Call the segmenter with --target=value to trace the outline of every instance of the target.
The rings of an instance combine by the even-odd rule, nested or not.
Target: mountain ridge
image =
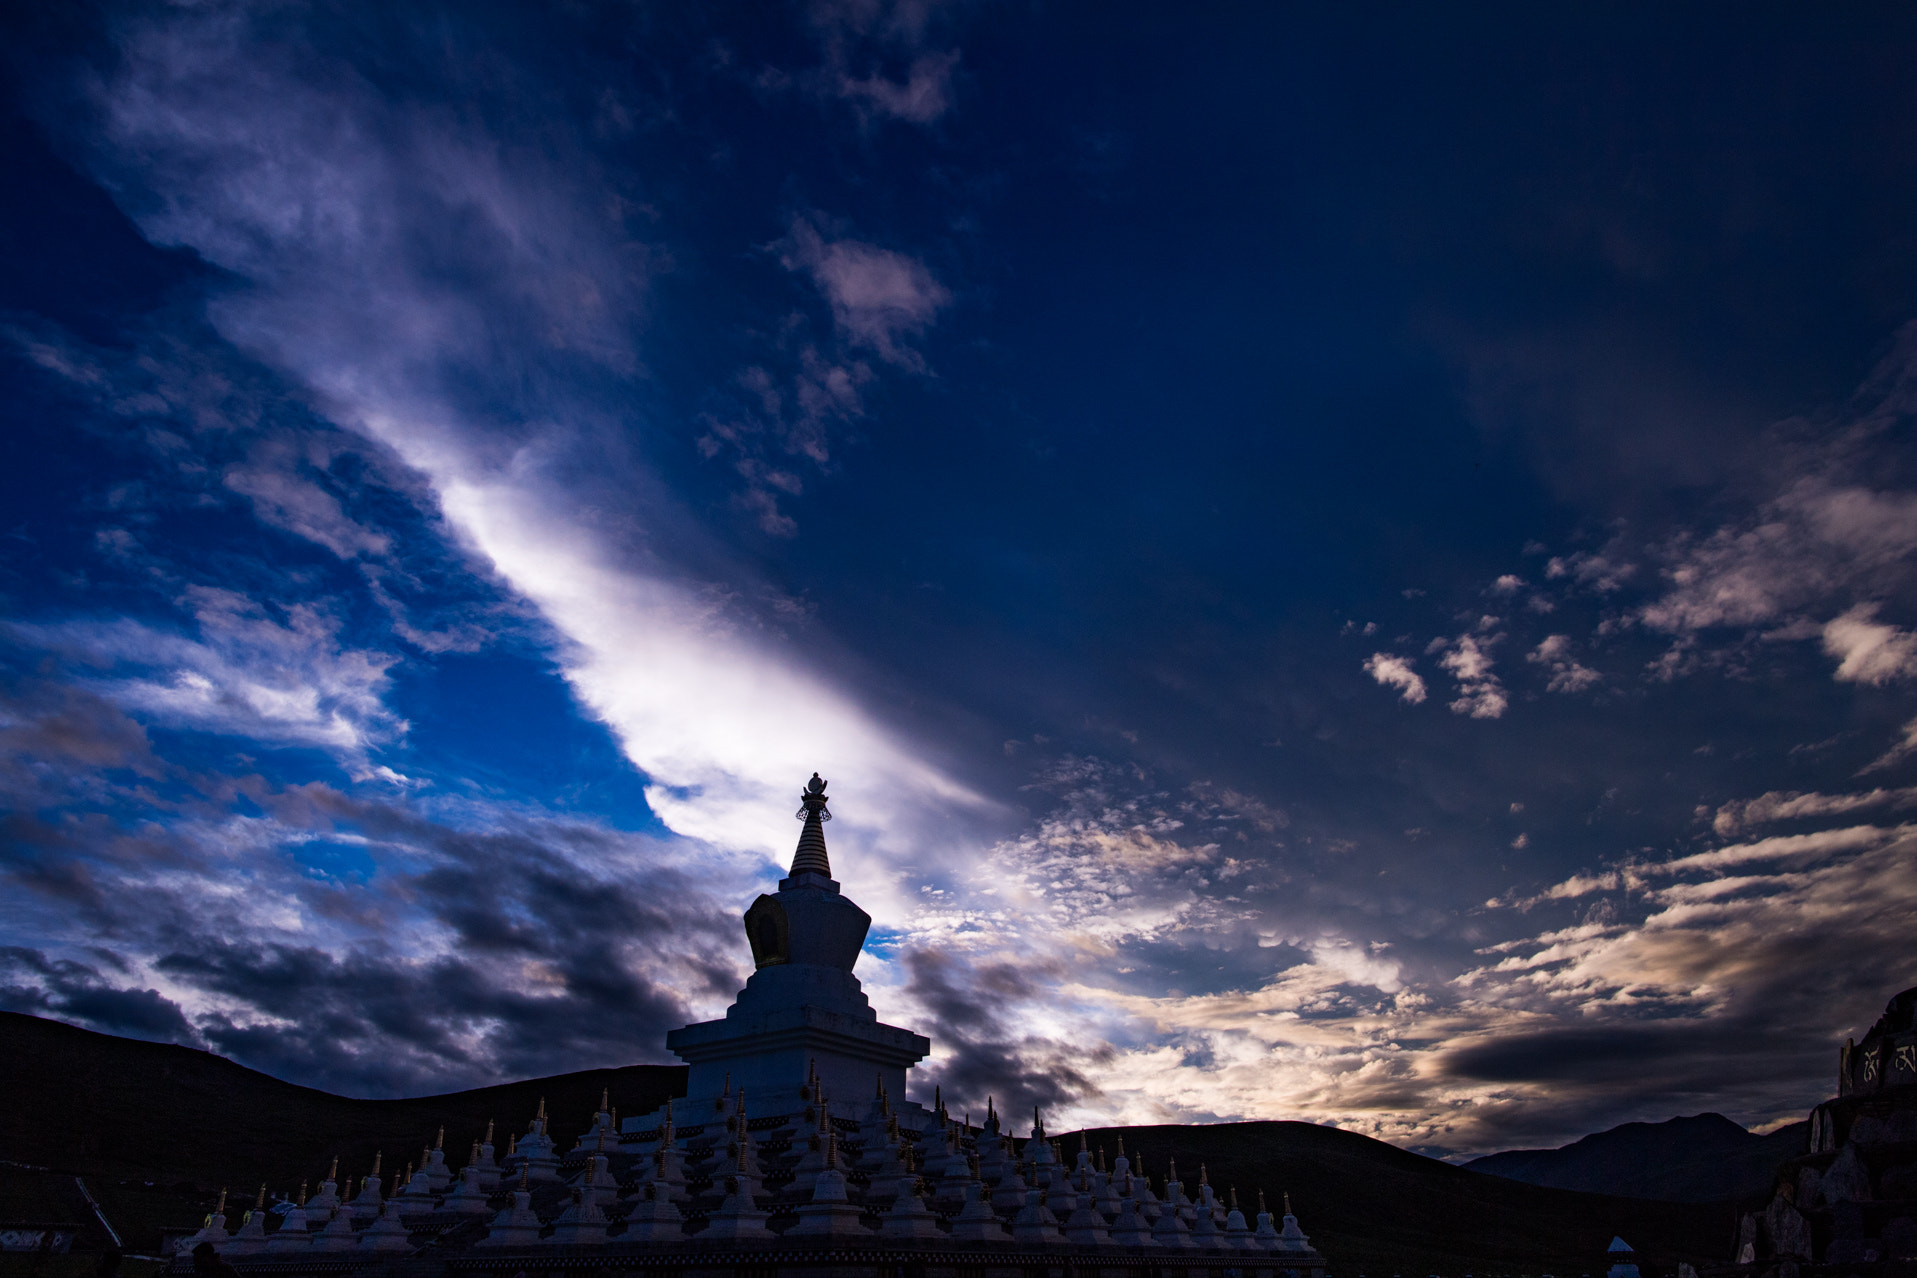
[[[1763,1135],[1753,1133],[1721,1114],[1708,1112],[1654,1123],[1633,1122],[1588,1135],[1559,1148],[1507,1150],[1461,1163],[1464,1168],[1529,1184],[1572,1191],[1609,1193],[1674,1202],[1703,1203],[1756,1196],[1767,1192],[1780,1162],[1804,1150],[1809,1125],[1802,1121]]]

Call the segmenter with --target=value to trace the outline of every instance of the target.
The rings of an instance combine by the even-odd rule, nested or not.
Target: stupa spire
[[[826,782],[815,771],[801,797],[801,809],[794,815],[804,823],[788,876],[794,878],[810,872],[830,879],[831,873],[822,824],[832,816],[827,809]]]

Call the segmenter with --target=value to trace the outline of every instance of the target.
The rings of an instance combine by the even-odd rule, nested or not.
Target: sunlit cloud
[[[1880,686],[1899,679],[1917,676],[1917,634],[1874,621],[1879,605],[1867,603],[1857,605],[1827,623],[1822,632],[1825,653],[1840,660],[1833,676],[1838,680]]]
[[[1386,653],[1374,653],[1364,662],[1364,668],[1379,684],[1399,689],[1402,700],[1408,704],[1421,704],[1427,697],[1426,683],[1416,671],[1412,660],[1398,655]]]
[[[141,711],[160,722],[267,742],[325,747],[362,762],[369,751],[402,735],[408,726],[387,709],[382,698],[396,654],[342,645],[339,619],[318,603],[292,603],[282,609],[282,622],[260,604],[232,591],[189,585],[182,601],[194,620],[197,637],[171,633],[128,619],[12,626],[14,641],[60,654],[80,667],[78,683],[127,708]]]
[[[634,367],[645,259],[572,176],[537,157],[514,154],[440,116],[390,104],[354,77],[261,57],[240,16],[224,14],[135,27],[126,38],[126,71],[107,91],[112,151],[100,163],[153,193],[142,222],[156,241],[187,244],[257,285],[215,311],[223,332],[308,385],[340,425],[368,434],[424,476],[451,531],[540,612],[560,638],[555,654],[583,703],[618,734],[658,813],[679,834],[782,859],[793,790],[814,768],[863,781],[838,825],[851,869],[871,872],[877,907],[888,912],[891,853],[908,840],[933,857],[963,832],[942,818],[981,810],[981,801],[827,681],[714,608],[706,594],[629,544],[648,536],[644,510],[616,531],[582,521],[569,444],[589,451],[607,442],[590,427],[603,407],[559,394],[520,406],[546,421],[475,422],[462,415],[452,388],[464,370],[500,355],[499,337],[469,294],[452,292],[416,254],[437,232],[435,210],[458,208],[474,224],[457,252],[483,252],[485,288],[521,315],[523,339],[505,358],[529,369],[582,356],[617,375]],[[909,366],[917,361],[902,340],[923,328],[949,296],[919,264],[857,241],[827,241],[806,228],[793,260],[816,277],[848,337]],[[308,157],[297,170],[270,161],[285,152]],[[583,422],[570,432],[549,424],[563,415]]]

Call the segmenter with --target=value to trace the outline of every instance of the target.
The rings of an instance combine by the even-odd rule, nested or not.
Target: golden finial
[[[1289,1197],[1288,1190],[1283,1194],[1284,1216],[1291,1217],[1293,1213]]]
[[[484,1144],[489,1144],[493,1143],[495,1121],[489,1118],[484,1139]]]
[[[1228,1188],[1228,1202],[1230,1211],[1239,1211],[1239,1206],[1235,1186]]]
[[[481,1142],[476,1138],[472,1143],[471,1150],[469,1156],[469,1163],[477,1164],[481,1155]]]
[[[543,1121],[547,1118],[546,1109],[546,1099],[542,1096],[539,1101],[538,1108],[534,1121]]]
[[[267,1188],[266,1182],[262,1182],[256,1198],[255,1212],[263,1211]]]
[[[326,1180],[337,1182],[337,1172],[339,1156],[334,1155]]]
[[[438,1128],[438,1132],[434,1146],[434,1149],[443,1150],[445,1131],[444,1125],[442,1125]]]
[[[370,1174],[374,1176],[378,1176],[380,1171],[381,1161],[383,1151],[376,1151],[375,1160]]]
[[[1206,1164],[1201,1161],[1201,1172],[1199,1182],[1201,1186],[1208,1186],[1208,1177]]]
[[[224,1186],[220,1192],[214,1215],[224,1215],[226,1208],[227,1190]]]
[[[304,1207],[307,1200],[308,1181],[302,1180],[300,1187],[298,1199],[298,1205]]]
[[[1258,1192],[1258,1209],[1260,1214],[1269,1215],[1264,1192],[1261,1188]]]
[[[826,1168],[835,1170],[837,1166],[836,1131],[828,1127],[826,1145]]]
[[[602,1096],[599,1108],[601,1112],[607,1111],[609,1107],[609,1088],[602,1088]]]
[[[516,1155],[517,1136],[513,1135],[509,1137],[509,1147],[507,1153],[509,1159]]]

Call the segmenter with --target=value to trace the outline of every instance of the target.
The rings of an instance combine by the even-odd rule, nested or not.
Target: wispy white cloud
[[[1917,826],[1892,829],[1858,827],[1774,838],[1637,866],[1638,872],[1567,880],[1543,894],[1555,900],[1621,890],[1630,892],[1630,920],[1620,910],[1587,923],[1496,946],[1497,961],[1460,978],[1464,984],[1489,988],[1504,984],[1511,999],[1575,1002],[1592,1015],[1604,1008],[1661,1007],[1694,1015],[1753,1016],[1791,980],[1829,981],[1853,970],[1840,956],[1895,933],[1917,905]],[[1842,1010],[1814,1007],[1815,989],[1798,988],[1788,1002],[1836,1030]],[[1893,986],[1907,974],[1856,972],[1858,984]],[[1765,874],[1746,873],[1754,866],[1770,866]]]
[[[1427,698],[1427,689],[1424,679],[1415,671],[1413,659],[1379,651],[1366,659],[1363,669],[1380,684],[1399,689],[1403,701],[1409,704],[1420,704]]]
[[[277,744],[318,746],[336,751],[363,768],[366,753],[401,736],[408,726],[385,707],[383,696],[396,654],[342,645],[339,619],[319,603],[303,602],[284,606],[278,619],[262,605],[231,591],[192,585],[182,600],[196,623],[197,638],[170,632],[127,619],[13,626],[16,642],[61,653],[77,664],[80,684],[155,721]]]
[[[1735,801],[1720,806],[1714,815],[1713,828],[1719,835],[1732,836],[1743,830],[1761,825],[1850,813],[1880,807],[1900,808],[1917,805],[1917,786],[1897,789],[1874,789],[1868,792],[1836,795],[1816,793],[1770,791],[1753,800]]]
[[[924,332],[951,301],[951,294],[922,262],[906,254],[848,237],[828,239],[809,218],[795,219],[781,258],[787,269],[806,272],[830,305],[839,331],[852,345],[869,348],[885,360],[916,372],[925,370],[924,359],[906,340]]]
[[[1830,599],[1871,586],[1917,551],[1917,494],[1877,490],[1824,473],[1800,478],[1741,522],[1721,527],[1700,538],[1682,537],[1668,549],[1667,589],[1637,614],[1652,629],[1679,635],[1720,627],[1775,626]]]
[[[1509,703],[1501,681],[1494,671],[1489,649],[1500,636],[1482,637],[1466,633],[1451,642],[1439,658],[1439,665],[1452,674],[1459,684],[1459,696],[1448,705],[1453,712],[1479,719],[1495,719],[1504,715]]]
[[[1614,592],[1620,589],[1636,575],[1638,565],[1618,559],[1618,552],[1614,546],[1601,553],[1580,551],[1568,556],[1550,558],[1547,562],[1545,576],[1552,580],[1567,579],[1602,593]]]
[[[1859,775],[1880,771],[1891,767],[1917,753],[1917,719],[1913,719],[1904,725],[1900,739],[1885,752],[1864,767]]]
[[[1527,662],[1544,665],[1550,674],[1546,689],[1551,692],[1575,693],[1593,686],[1602,680],[1602,676],[1595,670],[1580,664],[1571,654],[1571,641],[1568,635],[1556,634],[1545,637],[1526,657]]]
[[[1880,686],[1900,679],[1917,676],[1917,634],[1874,620],[1880,605],[1862,602],[1824,625],[1822,639],[1825,653],[1840,660],[1833,677],[1840,681]]]
[[[228,488],[249,498],[261,520],[323,546],[345,560],[358,556],[384,556],[392,547],[392,538],[349,517],[336,496],[321,486],[307,471],[315,465],[322,468],[332,459],[324,454],[313,458],[309,451],[318,441],[311,437],[297,443],[284,435],[261,440],[245,461],[227,468],[223,481]]]
[[[1907,837],[1912,831],[1907,827],[1888,829],[1872,826],[1856,826],[1830,829],[1799,835],[1782,835],[1690,854],[1661,862],[1644,863],[1637,868],[1641,876],[1676,875],[1699,871],[1714,872],[1768,862],[1802,862],[1873,846],[1889,840]]]

